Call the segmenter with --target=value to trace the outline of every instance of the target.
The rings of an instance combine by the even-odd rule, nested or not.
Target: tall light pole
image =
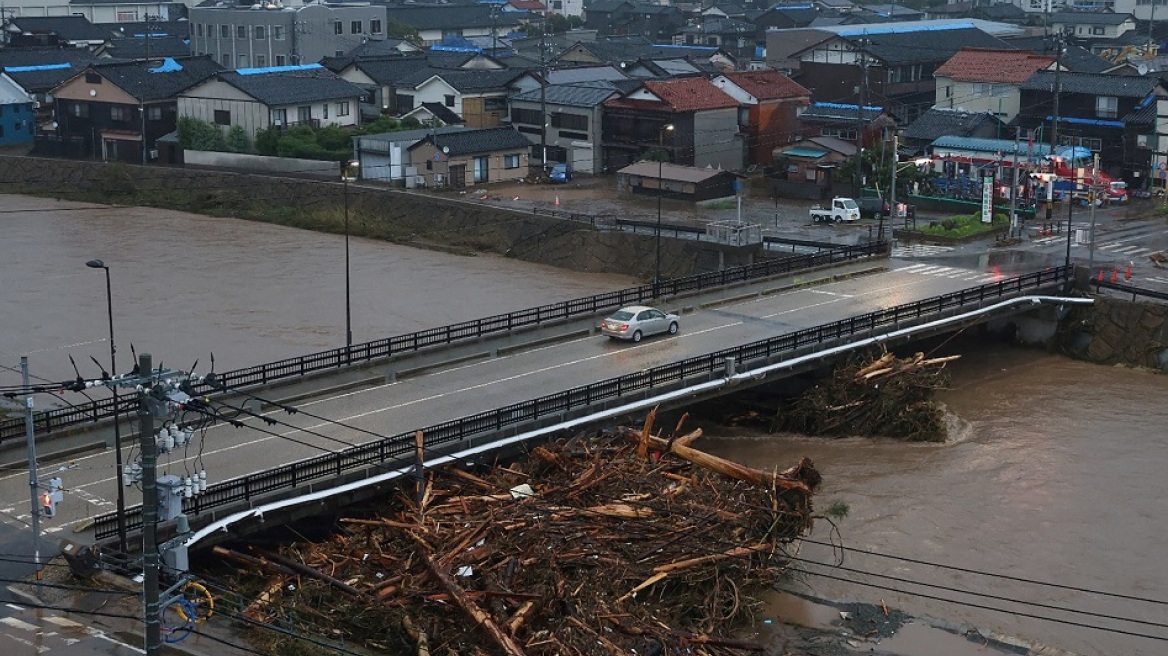
[[[667,154],[664,148],[664,136],[666,132],[671,132],[675,127],[671,124],[666,124],[659,129],[659,147],[660,151],[658,159],[659,167],[657,205],[657,217],[655,234],[656,250],[653,294],[655,299],[659,294],[659,288],[661,268],[661,237],[662,215],[662,198],[664,194],[663,164]]]
[[[126,554],[127,548],[125,514],[125,504],[123,480],[123,468],[118,389],[116,385],[111,385],[113,395],[114,417],[114,439],[117,493],[116,497],[117,523],[117,533],[121,552]],[[114,333],[111,280],[109,267],[99,258],[86,262],[86,267],[104,270],[106,282],[107,310],[109,333],[111,368],[109,372],[111,380],[116,376],[116,348],[114,340]]]
[[[348,185],[350,178],[359,167],[360,163],[356,160],[350,160],[342,165],[342,177],[344,188],[344,225],[345,247],[345,303],[346,325],[346,339],[347,355],[352,343],[351,314],[350,258],[349,239],[349,198]]]

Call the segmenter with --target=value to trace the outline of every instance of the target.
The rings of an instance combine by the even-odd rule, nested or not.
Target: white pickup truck
[[[810,210],[810,217],[814,223],[849,222],[859,221],[860,217],[859,205],[851,198],[836,197],[832,200],[831,207],[827,208],[816,206]]]

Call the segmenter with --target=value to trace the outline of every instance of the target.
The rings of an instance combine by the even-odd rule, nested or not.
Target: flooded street
[[[102,271],[85,267],[86,261],[100,257],[110,268],[119,372],[131,367],[130,345],[174,367],[188,368],[197,359],[205,372],[212,352],[220,372],[345,345],[345,236],[317,233],[274,225],[146,208],[109,208],[6,195],[0,215],[0,360],[0,384],[19,383],[19,356],[28,354],[34,374],[54,381],[74,377],[67,355],[73,354],[84,377],[99,375],[90,355],[108,367],[109,355],[105,279]],[[503,313],[633,285],[635,281],[621,276],[573,272],[491,255],[467,257],[351,237],[350,241],[352,330],[355,343]]]
[[[789,464],[799,455],[811,456],[827,482],[816,503],[821,511],[837,500],[849,504],[851,513],[839,523],[840,539],[846,547],[920,562],[847,551],[843,570],[811,563],[834,563],[829,523],[818,522],[812,543],[803,545],[799,591],[827,599],[865,601],[991,630],[1086,655],[1154,655],[1168,652],[1168,629],[1114,618],[1165,624],[1168,597],[1164,481],[1168,455],[1168,377],[1082,363],[1028,350],[998,350],[967,354],[954,369],[953,389],[942,398],[962,422],[951,444],[933,445],[850,439],[834,441],[793,438],[717,438],[706,443],[713,452],[761,467]],[[1157,636],[1158,640],[1037,619],[1028,615]],[[974,573],[985,572],[1081,588],[1086,592]],[[1159,600],[1154,604],[1104,593]],[[968,572],[932,566],[926,563],[957,566]]]

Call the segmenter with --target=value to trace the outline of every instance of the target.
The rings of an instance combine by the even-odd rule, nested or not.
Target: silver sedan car
[[[609,338],[629,340],[639,342],[644,337],[661,333],[676,334],[679,329],[679,316],[646,306],[629,306],[619,310],[603,321],[600,325],[601,333]]]

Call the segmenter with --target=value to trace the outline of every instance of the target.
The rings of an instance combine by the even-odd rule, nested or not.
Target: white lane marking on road
[[[10,627],[26,631],[35,632],[38,628],[37,626],[13,617],[0,618],[0,622]]]
[[[123,642],[106,634],[103,632],[90,627],[86,627],[84,632],[93,637],[100,639],[133,651],[139,654],[147,654],[146,650],[142,648]]]
[[[83,624],[61,616],[45,616],[44,620],[55,625],[65,628],[80,628],[84,626]]]
[[[19,612],[23,612],[25,610],[23,607],[13,604],[9,603],[5,603],[5,606]]]
[[[31,641],[13,634],[6,634],[9,639],[24,645],[34,650],[39,654],[51,651],[50,647],[36,644]]]
[[[62,526],[50,526],[52,527],[43,528],[42,533],[46,534],[50,534],[58,532],[65,528]]]

